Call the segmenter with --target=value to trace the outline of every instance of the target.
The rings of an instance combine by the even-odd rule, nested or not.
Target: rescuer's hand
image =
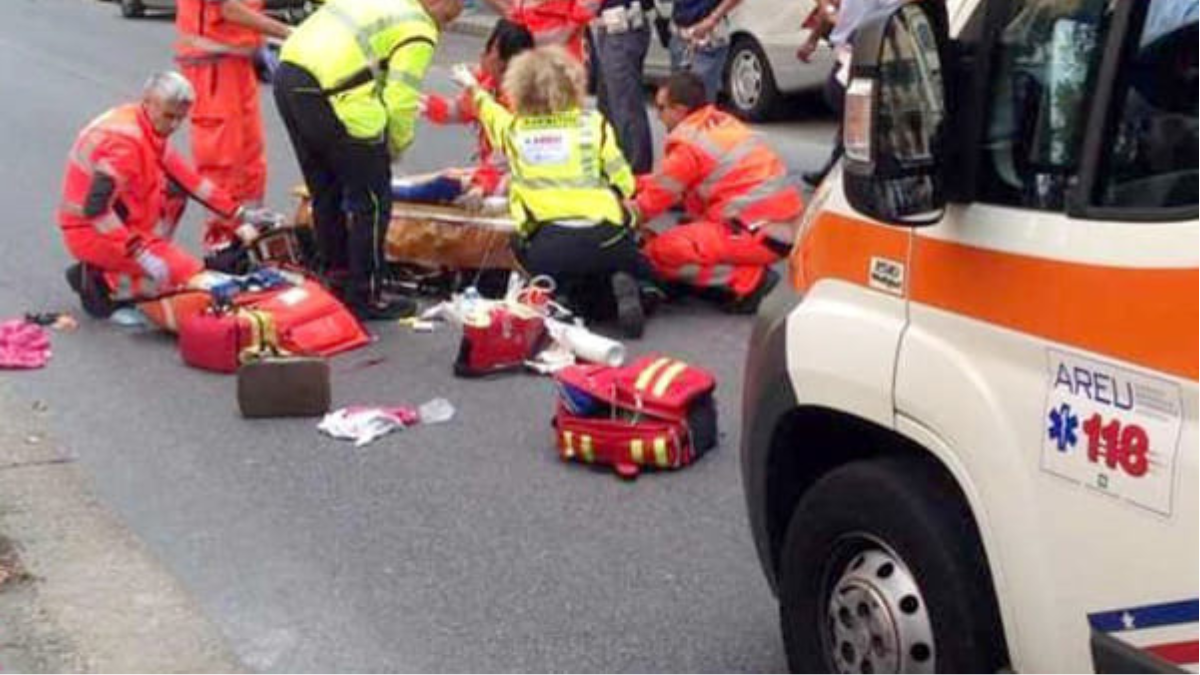
[[[465,89],[478,88],[480,85],[469,65],[460,63],[454,66],[451,73],[451,79],[461,87]]]
[[[143,248],[135,255],[135,260],[144,273],[153,279],[156,284],[164,284],[169,278],[169,270],[165,262],[159,257],[154,255],[147,248]]]

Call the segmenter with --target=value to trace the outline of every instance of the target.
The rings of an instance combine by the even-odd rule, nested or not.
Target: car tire
[[[120,10],[123,17],[128,18],[139,18],[144,16],[145,11],[145,7],[140,0],[120,0]]]
[[[724,89],[726,105],[730,111],[746,121],[757,122],[769,120],[781,99],[769,61],[755,39],[744,34],[734,38],[726,63]]]
[[[849,463],[827,473],[803,495],[792,516],[781,553],[779,586],[782,628],[790,670],[797,672],[996,672],[1006,661],[1003,636],[991,580],[973,520],[957,490],[927,462],[910,456],[887,456]]]

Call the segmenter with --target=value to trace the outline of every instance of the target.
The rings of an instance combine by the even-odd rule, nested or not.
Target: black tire
[[[790,669],[794,672],[833,672],[850,664],[883,672],[995,672],[1006,662],[1002,630],[990,577],[975,526],[959,494],[932,466],[914,457],[888,456],[853,462],[833,470],[810,488],[796,507],[785,538],[780,567],[780,595],[782,630]],[[891,663],[881,645],[896,645]],[[899,617],[881,627],[875,617]],[[868,636],[856,652],[855,635]],[[862,587],[880,591],[875,595],[857,592]],[[908,581],[908,591],[896,591],[898,583]],[[861,600],[883,597],[882,605]],[[845,610],[855,606],[858,616]]]
[[[730,111],[746,121],[759,122],[768,120],[778,108],[781,99],[770,64],[761,48],[754,38],[740,34],[733,41],[726,63],[724,82],[725,104]]]
[[[139,18],[144,16],[145,12],[145,7],[140,0],[120,0],[120,10],[123,17],[128,18]]]

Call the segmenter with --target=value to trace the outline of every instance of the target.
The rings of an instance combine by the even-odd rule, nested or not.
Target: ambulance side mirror
[[[946,105],[940,36],[945,36],[942,3],[910,1],[873,14],[856,32],[850,74],[845,97],[843,180],[847,200],[857,210],[879,221],[899,225],[917,226],[934,224],[941,218],[946,202],[942,172],[945,157]]]

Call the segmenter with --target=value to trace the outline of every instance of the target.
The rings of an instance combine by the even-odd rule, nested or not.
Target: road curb
[[[0,480],[0,531],[14,542],[28,578],[0,591],[0,610],[6,618],[2,668],[46,672],[245,672],[220,633],[195,604],[191,596],[143,544],[93,494],[85,473],[49,433],[52,416],[44,407],[19,403],[0,387]]]

